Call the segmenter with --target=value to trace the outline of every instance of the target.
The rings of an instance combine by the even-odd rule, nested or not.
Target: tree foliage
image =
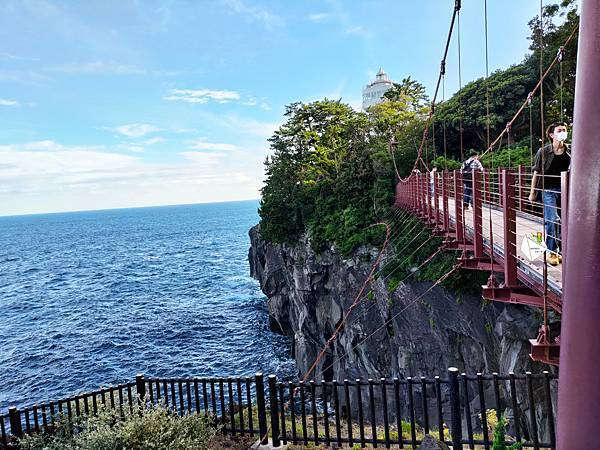
[[[319,250],[334,243],[343,253],[348,253],[361,244],[382,242],[383,227],[373,225],[386,215],[393,201],[394,187],[398,176],[405,177],[412,170],[426,126],[429,102],[424,85],[408,76],[385,93],[385,100],[362,113],[341,102],[326,99],[310,103],[295,102],[286,107],[285,122],[270,139],[271,154],[266,161],[266,182],[263,188],[260,209],[262,235],[269,241],[291,243],[307,232],[314,248]],[[451,170],[459,167],[467,149],[486,150],[489,141],[502,131],[539,80],[539,59],[542,52],[545,68],[579,21],[575,0],[564,0],[559,4],[546,5],[543,11],[543,43],[540,48],[540,21],[538,16],[529,22],[531,30],[531,53],[519,63],[468,83],[446,101],[437,104],[425,144],[423,158],[432,167]],[[530,105],[513,125],[509,137],[483,159],[484,166],[491,168],[531,163],[532,147],[538,147],[541,135],[539,96]],[[575,37],[565,49],[562,63],[552,71],[543,84],[545,124],[563,117],[568,123],[572,118],[577,42]]]
[[[435,119],[438,132],[435,137],[435,147],[442,148],[445,134],[449,156],[460,159],[461,155],[460,146],[460,123],[463,130],[463,149],[472,148],[482,150],[487,149],[487,110],[489,97],[489,112],[490,140],[494,139],[503,129],[534,88],[540,78],[540,48],[543,48],[543,71],[552,62],[558,51],[578,24],[579,18],[575,0],[564,0],[557,4],[546,5],[543,9],[543,33],[540,47],[541,30],[539,15],[529,21],[531,46],[531,53],[526,56],[523,61],[506,69],[493,72],[488,78],[480,78],[468,83],[448,100],[437,105]],[[547,125],[560,119],[571,124],[574,98],[577,45],[577,33],[564,49],[562,61],[548,74],[543,83],[544,95],[544,122]],[[510,135],[504,143],[509,145],[529,137],[532,131],[534,146],[539,146],[542,131],[540,111],[540,98],[539,93],[532,98],[531,106],[526,108],[513,125]],[[533,125],[530,131],[530,118]]]

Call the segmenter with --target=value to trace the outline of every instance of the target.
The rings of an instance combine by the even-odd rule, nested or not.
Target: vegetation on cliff
[[[261,234],[266,240],[277,243],[293,243],[303,232],[308,232],[312,247],[318,251],[333,243],[343,254],[348,254],[362,244],[381,244],[384,234],[383,227],[371,226],[388,215],[397,179],[396,171],[402,176],[410,174],[424,130],[429,104],[424,85],[408,77],[385,94],[386,101],[360,113],[340,101],[326,99],[310,103],[297,102],[287,106],[284,123],[270,139],[272,154],[266,161],[266,178],[260,207]],[[463,148],[485,149],[487,140],[486,119],[486,89],[490,98],[490,130],[492,137],[499,133],[539,80],[539,44],[540,22],[537,17],[528,22],[531,29],[531,53],[520,63],[468,83],[450,98],[436,106],[436,114],[428,138],[424,157],[431,166],[451,169],[457,167],[461,156],[460,141],[460,124],[463,129]],[[560,89],[560,71],[554,71],[544,82],[544,103],[546,123],[561,118],[561,103],[564,120],[569,121],[573,105],[576,49],[577,43],[575,38],[565,50],[562,66],[563,89]],[[534,126],[530,137],[529,112],[512,128],[508,143],[483,161],[487,167],[530,164],[532,151],[540,144],[540,126]],[[544,8],[544,61],[550,62],[579,19],[573,0],[564,0],[558,5],[549,5]],[[533,100],[531,107],[532,122],[539,124],[539,100]]]

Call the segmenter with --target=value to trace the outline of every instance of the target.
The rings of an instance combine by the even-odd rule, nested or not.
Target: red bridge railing
[[[524,166],[513,169],[472,171],[471,182],[459,171],[433,171],[429,173],[413,173],[408,179],[397,183],[395,206],[411,210],[435,233],[443,237],[446,249],[462,251],[458,260],[465,269],[489,271],[491,275],[487,285],[483,286],[483,297],[490,300],[544,308],[544,322],[537,337],[532,340],[532,359],[558,365],[559,344],[558,323],[548,324],[548,309],[562,313],[562,280],[565,263],[562,259],[566,237],[566,217],[569,183],[568,171],[553,180],[548,176],[543,182],[561,186],[554,191],[561,193],[556,206],[547,206],[545,214],[540,188],[533,189],[537,196],[534,202],[529,200],[532,175]],[[551,237],[559,247],[552,251],[544,245]],[[465,190],[471,190],[471,202],[465,197]],[[543,223],[548,223],[548,233]]]

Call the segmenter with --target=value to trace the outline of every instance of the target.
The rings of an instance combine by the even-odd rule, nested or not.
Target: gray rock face
[[[479,372],[522,373],[526,371],[540,372],[549,368],[530,361],[528,339],[536,334],[540,319],[536,310],[527,307],[497,303],[483,304],[480,297],[463,295],[458,298],[437,286],[420,299],[415,300],[432,285],[427,282],[409,282],[400,284],[394,292],[389,293],[384,279],[376,279],[365,292],[373,291],[350,315],[340,334],[332,343],[310,378],[341,379],[420,376],[446,375],[446,368],[453,366],[471,374]],[[258,280],[268,300],[268,308],[273,329],[290,337],[299,374],[306,373],[342,318],[345,310],[353,303],[368,276],[378,252],[377,248],[361,248],[347,259],[331,248],[319,254],[313,253],[307,238],[303,237],[296,245],[272,244],[263,240],[257,225],[250,230],[251,247],[249,253],[251,275]],[[490,406],[494,396],[490,393]]]
[[[430,435],[426,435],[423,439],[422,443],[419,447],[419,450],[450,450],[446,444],[442,442]]]

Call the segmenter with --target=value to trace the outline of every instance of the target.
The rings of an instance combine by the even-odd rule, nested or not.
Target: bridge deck
[[[543,258],[541,257],[533,262],[526,258],[521,249],[521,243],[526,235],[529,235],[544,231],[542,219],[528,214],[517,213],[516,223],[517,243],[517,253],[519,270],[541,284],[543,280]],[[491,209],[493,239],[494,243],[494,254],[503,257],[504,235],[503,211],[494,206],[490,207],[486,204],[482,204],[482,232],[485,249],[489,256],[490,240],[489,214]],[[552,266],[548,264],[548,288],[555,293],[560,296],[562,292],[562,264]],[[465,231],[468,236],[473,234],[473,210],[470,208],[465,211]],[[455,200],[451,196],[448,199],[451,222],[455,223]],[[440,211],[443,211],[443,201],[438,197]]]

